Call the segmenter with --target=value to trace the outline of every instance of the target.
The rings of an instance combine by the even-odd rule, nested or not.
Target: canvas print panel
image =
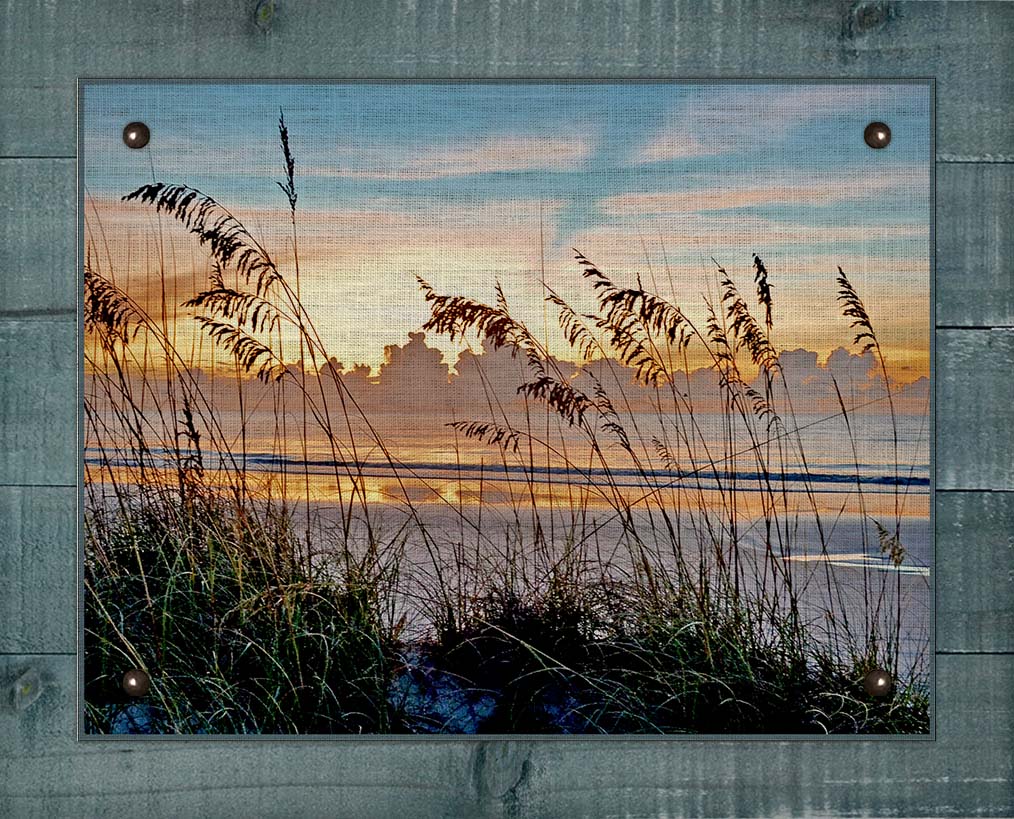
[[[932,552],[930,462],[930,89],[928,84],[656,83],[122,83],[86,83],[82,96],[83,442],[83,682],[87,734],[917,734],[929,732]],[[150,143],[131,150],[120,134],[133,120],[150,126]],[[862,138],[868,122],[889,123],[891,143],[874,150]],[[128,696],[120,682],[134,668],[151,680],[143,696]]]

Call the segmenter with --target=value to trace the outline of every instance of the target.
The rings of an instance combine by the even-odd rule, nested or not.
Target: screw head
[[[150,139],[150,130],[147,125],[141,122],[131,122],[124,126],[123,133],[123,141],[129,148],[138,149],[145,147],[148,143]]]
[[[150,679],[147,673],[143,669],[136,668],[127,671],[123,676],[121,684],[124,691],[129,695],[133,697],[143,697],[148,693],[150,686]]]
[[[877,121],[867,125],[864,131],[864,140],[869,147],[876,149],[882,149],[887,147],[891,140],[891,130],[887,124]]]
[[[863,679],[863,688],[869,696],[878,698],[886,696],[893,690],[894,682],[892,676],[886,671],[882,669],[876,668],[867,673]]]

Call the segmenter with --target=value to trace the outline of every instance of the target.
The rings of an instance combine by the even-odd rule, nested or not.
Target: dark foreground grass
[[[85,670],[88,730],[102,732],[127,729],[163,733],[356,733],[390,731],[387,697],[392,655],[390,631],[382,626],[378,598],[383,578],[360,576],[356,568],[308,567],[296,558],[290,521],[276,513],[236,515],[227,504],[207,495],[183,509],[152,501],[115,513],[90,512],[88,519],[88,558],[85,565],[87,648]],[[136,666],[149,670],[153,686],[142,710],[126,708],[119,682],[125,668]]]
[[[227,500],[206,494],[182,507],[160,499],[113,511],[88,513],[85,623],[88,647],[85,664],[87,731],[101,733],[391,733],[460,731],[480,733],[918,733],[928,731],[928,699],[925,692],[903,687],[882,701],[864,693],[861,678],[876,663],[857,659],[847,668],[827,654],[799,646],[792,626],[763,638],[751,627],[748,601],[708,602],[710,610],[680,597],[648,600],[635,588],[613,583],[561,583],[541,591],[488,588],[461,616],[445,618],[431,638],[410,644],[401,640],[383,599],[397,569],[377,573],[351,563],[339,571],[331,562],[309,568],[299,558],[291,520],[270,510],[237,514]],[[119,689],[123,669],[136,666],[150,670],[152,691],[138,704]]]
[[[873,699],[862,689],[861,678],[876,664],[859,662],[845,669],[825,654],[793,651],[776,639],[757,645],[744,631],[744,618],[733,613],[704,616],[674,601],[649,611],[624,598],[628,613],[621,623],[573,600],[551,596],[527,601],[509,597],[486,601],[485,613],[461,629],[445,633],[430,649],[435,667],[492,698],[490,713],[476,726],[479,732],[570,733],[760,733],[915,733],[928,731],[928,697],[911,688],[902,689],[886,700]]]
[[[85,542],[85,701],[88,732],[217,733],[927,733],[929,725],[925,669],[901,670],[902,572],[861,573],[857,618],[826,561],[811,587],[799,586],[793,558],[828,556],[830,546],[788,381],[772,338],[772,301],[766,266],[753,256],[754,309],[726,270],[718,266],[719,299],[702,296],[707,324],[697,326],[681,306],[635,282],[616,281],[579,252],[574,259],[594,300],[593,313],[579,311],[548,287],[546,294],[577,363],[607,363],[600,380],[589,367],[587,392],[511,309],[499,286],[490,305],[418,285],[431,313],[423,330],[509,352],[526,370],[515,391],[524,413],[505,413],[488,394],[489,418],[444,420],[456,434],[481,441],[509,468],[521,468],[531,498],[516,505],[534,524],[502,532],[460,507],[461,528],[481,535],[481,556],[429,530],[409,490],[390,500],[406,521],[390,543],[380,542],[377,513],[363,481],[367,451],[401,475],[398,458],[357,401],[300,298],[294,163],[283,118],[279,121],[294,261],[284,270],[254,235],[215,199],[185,185],[152,183],[123,197],[174,219],[210,253],[211,271],[204,289],[182,305],[166,301],[147,308],[119,287],[111,259],[104,270],[90,241],[85,270],[86,445],[90,450]],[[210,383],[197,376],[206,357],[176,346],[177,307],[193,311],[202,338],[230,363],[242,420],[254,377],[273,410],[277,436],[271,453],[283,466],[298,449],[304,468],[280,468],[281,495],[273,502],[248,488],[246,421],[227,420]],[[545,463],[586,471],[567,454],[564,434],[579,434],[596,470],[593,488],[623,531],[614,547],[628,567],[617,576],[610,561],[591,560],[596,536],[542,529],[536,485]],[[909,486],[898,465],[898,432],[889,371],[866,306],[839,267],[839,300],[862,351],[878,358],[894,446],[893,519],[877,520],[868,512],[849,409],[835,384],[857,472],[846,511],[863,523],[857,551],[876,557],[870,526],[895,570],[903,566],[902,508]],[[285,487],[313,514],[308,454],[311,448],[328,453],[338,513],[333,532],[314,535],[294,522]],[[688,350],[704,355],[716,377],[724,427],[717,449],[698,424],[708,400],[695,396]],[[757,474],[764,557],[751,560],[741,531],[752,505],[735,473]],[[650,402],[663,437],[646,438],[625,395],[633,381]],[[877,667],[902,680],[891,697],[875,701],[862,690],[862,677]],[[150,672],[152,691],[141,702],[127,702],[119,680],[133,666]],[[409,641],[395,612],[406,602],[426,621],[423,633]],[[631,472],[642,477],[646,494],[632,501],[621,489]],[[814,594],[825,606],[816,623],[803,621],[800,611]],[[406,544],[433,565],[401,567]],[[801,514],[814,520],[814,543],[796,533]],[[163,295],[180,272],[157,268]],[[590,517],[579,501],[569,508],[575,522]],[[801,482],[801,509],[785,487]],[[665,466],[675,478],[659,483],[657,469]],[[610,399],[609,377],[624,389]]]

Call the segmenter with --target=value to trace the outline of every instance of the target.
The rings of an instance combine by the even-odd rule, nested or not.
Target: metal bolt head
[[[123,133],[123,141],[129,148],[138,149],[145,147],[148,143],[150,139],[150,131],[147,125],[141,122],[131,122],[124,126]]]
[[[887,124],[877,121],[867,125],[864,131],[864,140],[869,147],[876,149],[882,149],[887,147],[891,140],[891,130]]]
[[[121,684],[124,691],[129,695],[133,697],[143,697],[148,693],[150,686],[150,679],[147,673],[141,669],[136,668],[127,671],[123,676]]]
[[[892,677],[887,671],[877,668],[868,672],[863,679],[863,688],[869,696],[879,698],[887,696],[893,690],[894,682]]]

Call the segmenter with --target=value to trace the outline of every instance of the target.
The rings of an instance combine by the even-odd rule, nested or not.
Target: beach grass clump
[[[874,699],[862,688],[862,678],[875,664],[860,661],[845,667],[826,650],[798,648],[799,627],[786,620],[781,631],[762,641],[745,627],[750,618],[745,611],[700,612],[684,601],[672,600],[664,605],[639,606],[635,594],[615,586],[588,586],[521,599],[516,592],[490,594],[475,607],[468,621],[443,630],[426,649],[426,660],[441,677],[455,680],[457,685],[492,700],[493,705],[473,727],[477,733],[659,734],[664,733],[764,734],[769,733],[919,733],[928,730],[928,695],[916,686],[905,687],[886,699]]]
[[[575,709],[587,685],[581,672],[590,666],[596,639],[592,632],[598,619],[572,587],[535,597],[522,597],[515,591],[490,591],[470,609],[466,621],[441,625],[437,638],[423,648],[429,662],[440,673],[457,681],[464,689],[484,694],[493,700],[494,708],[474,729],[483,733],[554,733],[585,730],[587,720]]]
[[[478,451],[485,477],[450,500],[415,475],[338,368],[301,298],[295,164],[284,119],[279,118],[292,251],[283,264],[222,203],[187,185],[146,184],[123,198],[177,221],[208,253],[209,270],[188,300],[170,304],[180,271],[157,269],[162,301],[142,305],[88,245],[85,286],[87,496],[85,518],[85,703],[89,733],[375,733],[439,731],[494,733],[926,733],[930,727],[925,663],[902,667],[903,571],[909,568],[902,509],[910,486],[899,466],[898,420],[888,368],[868,306],[839,267],[839,299],[862,353],[875,355],[888,410],[895,463],[883,523],[872,515],[849,406],[835,383],[856,478],[832,514],[824,506],[795,406],[805,402],[786,375],[774,338],[773,272],[752,255],[755,300],[716,262],[717,296],[700,296],[703,321],[678,299],[604,271],[578,250],[574,260],[592,307],[581,310],[546,285],[545,297],[571,350],[563,356],[514,314],[499,284],[489,304],[418,283],[430,314],[421,328],[459,343],[479,341],[484,352],[510,354],[520,375],[512,395],[495,394],[484,372],[477,418],[429,417],[446,428],[459,466]],[[891,563],[842,583],[832,533],[844,516],[858,520],[850,548],[872,566],[882,554]],[[145,700],[131,703],[119,686],[129,668],[147,669],[153,685]],[[863,676],[881,667],[897,680],[892,696],[874,700],[862,687]],[[177,306],[195,323],[196,347],[179,344]],[[269,414],[271,434],[255,443],[247,421],[258,412]],[[313,523],[326,504],[328,526]]]
[[[389,730],[387,696],[391,667],[388,659],[391,637],[381,613],[379,578],[350,573],[325,563],[309,566],[299,558],[292,520],[278,513],[241,514],[210,492],[185,507],[145,499],[115,511],[89,510],[87,522],[88,556],[85,564],[86,698],[89,731],[138,730],[155,733],[283,733],[384,732]],[[146,668],[152,680],[144,710],[132,709],[119,684],[125,668]]]

